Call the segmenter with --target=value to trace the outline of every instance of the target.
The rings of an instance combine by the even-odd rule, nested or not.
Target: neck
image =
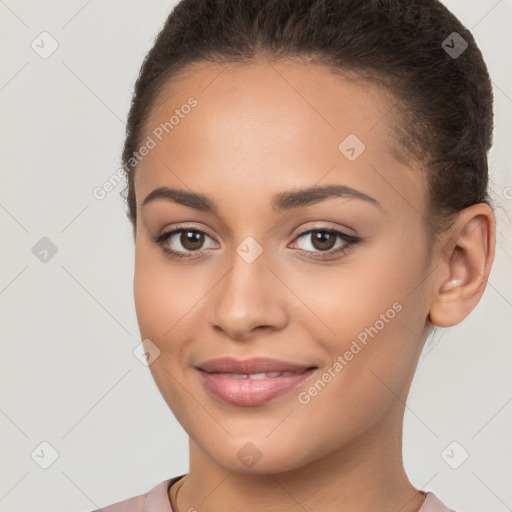
[[[178,505],[179,511],[198,510],[202,512],[223,512],[227,510],[243,510],[247,512],[287,512],[291,510],[306,510],[310,512],[397,512],[418,512],[426,497],[411,484],[404,470],[402,458],[402,431],[403,409],[401,414],[389,414],[379,422],[350,442],[350,446],[345,446],[296,469],[282,472],[241,473],[229,470],[215,462],[191,438],[190,443],[190,469],[179,491]]]

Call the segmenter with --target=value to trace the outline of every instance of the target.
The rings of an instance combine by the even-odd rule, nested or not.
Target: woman
[[[184,0],[175,7],[143,63],[130,110],[123,159],[128,181],[126,196],[136,249],[134,288],[137,317],[150,369],[165,401],[190,437],[190,471],[161,482],[147,493],[101,508],[108,512],[133,511],[358,511],[444,512],[451,510],[433,493],[412,486],[402,462],[402,431],[404,408],[418,359],[433,326],[454,326],[467,317],[482,297],[495,253],[495,219],[488,197],[487,153],[492,143],[493,112],[491,83],[483,58],[470,32],[437,0]]]

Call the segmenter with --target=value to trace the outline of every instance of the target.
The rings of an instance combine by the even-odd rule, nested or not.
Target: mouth
[[[227,373],[237,375],[253,375],[263,373],[284,373],[289,372],[298,373],[314,366],[311,365],[291,362],[272,358],[262,357],[246,359],[244,360],[231,357],[223,357],[212,359],[199,364],[195,367],[209,373]]]
[[[196,366],[203,386],[211,395],[225,403],[247,407],[260,405],[287,393],[300,385],[307,379],[316,373],[319,367],[266,358],[255,358],[247,360],[237,360],[233,358],[222,358],[211,360]]]
[[[208,373],[212,373],[219,376],[223,376],[228,377],[234,379],[244,379],[259,380],[269,378],[284,377],[301,374],[304,370],[295,372],[289,371],[279,372],[273,371],[269,372],[242,374],[238,373],[216,372],[206,372]]]

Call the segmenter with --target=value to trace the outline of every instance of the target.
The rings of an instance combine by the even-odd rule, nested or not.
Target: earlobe
[[[495,245],[495,224],[494,213],[488,205],[482,203],[466,208],[460,212],[457,220],[451,228],[444,243],[444,252],[439,256],[437,264],[438,269],[434,283],[433,300],[429,313],[429,319],[435,325],[441,327],[449,327],[459,323],[475,308],[484,292],[494,257]]]

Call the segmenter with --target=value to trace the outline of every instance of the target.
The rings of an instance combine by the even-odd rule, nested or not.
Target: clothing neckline
[[[168,479],[161,482],[151,489],[147,495],[144,505],[144,512],[173,512],[169,494],[170,487],[186,476],[186,473]],[[425,496],[425,499],[421,507],[417,512],[456,512],[446,507],[433,492],[420,490],[419,492]]]

